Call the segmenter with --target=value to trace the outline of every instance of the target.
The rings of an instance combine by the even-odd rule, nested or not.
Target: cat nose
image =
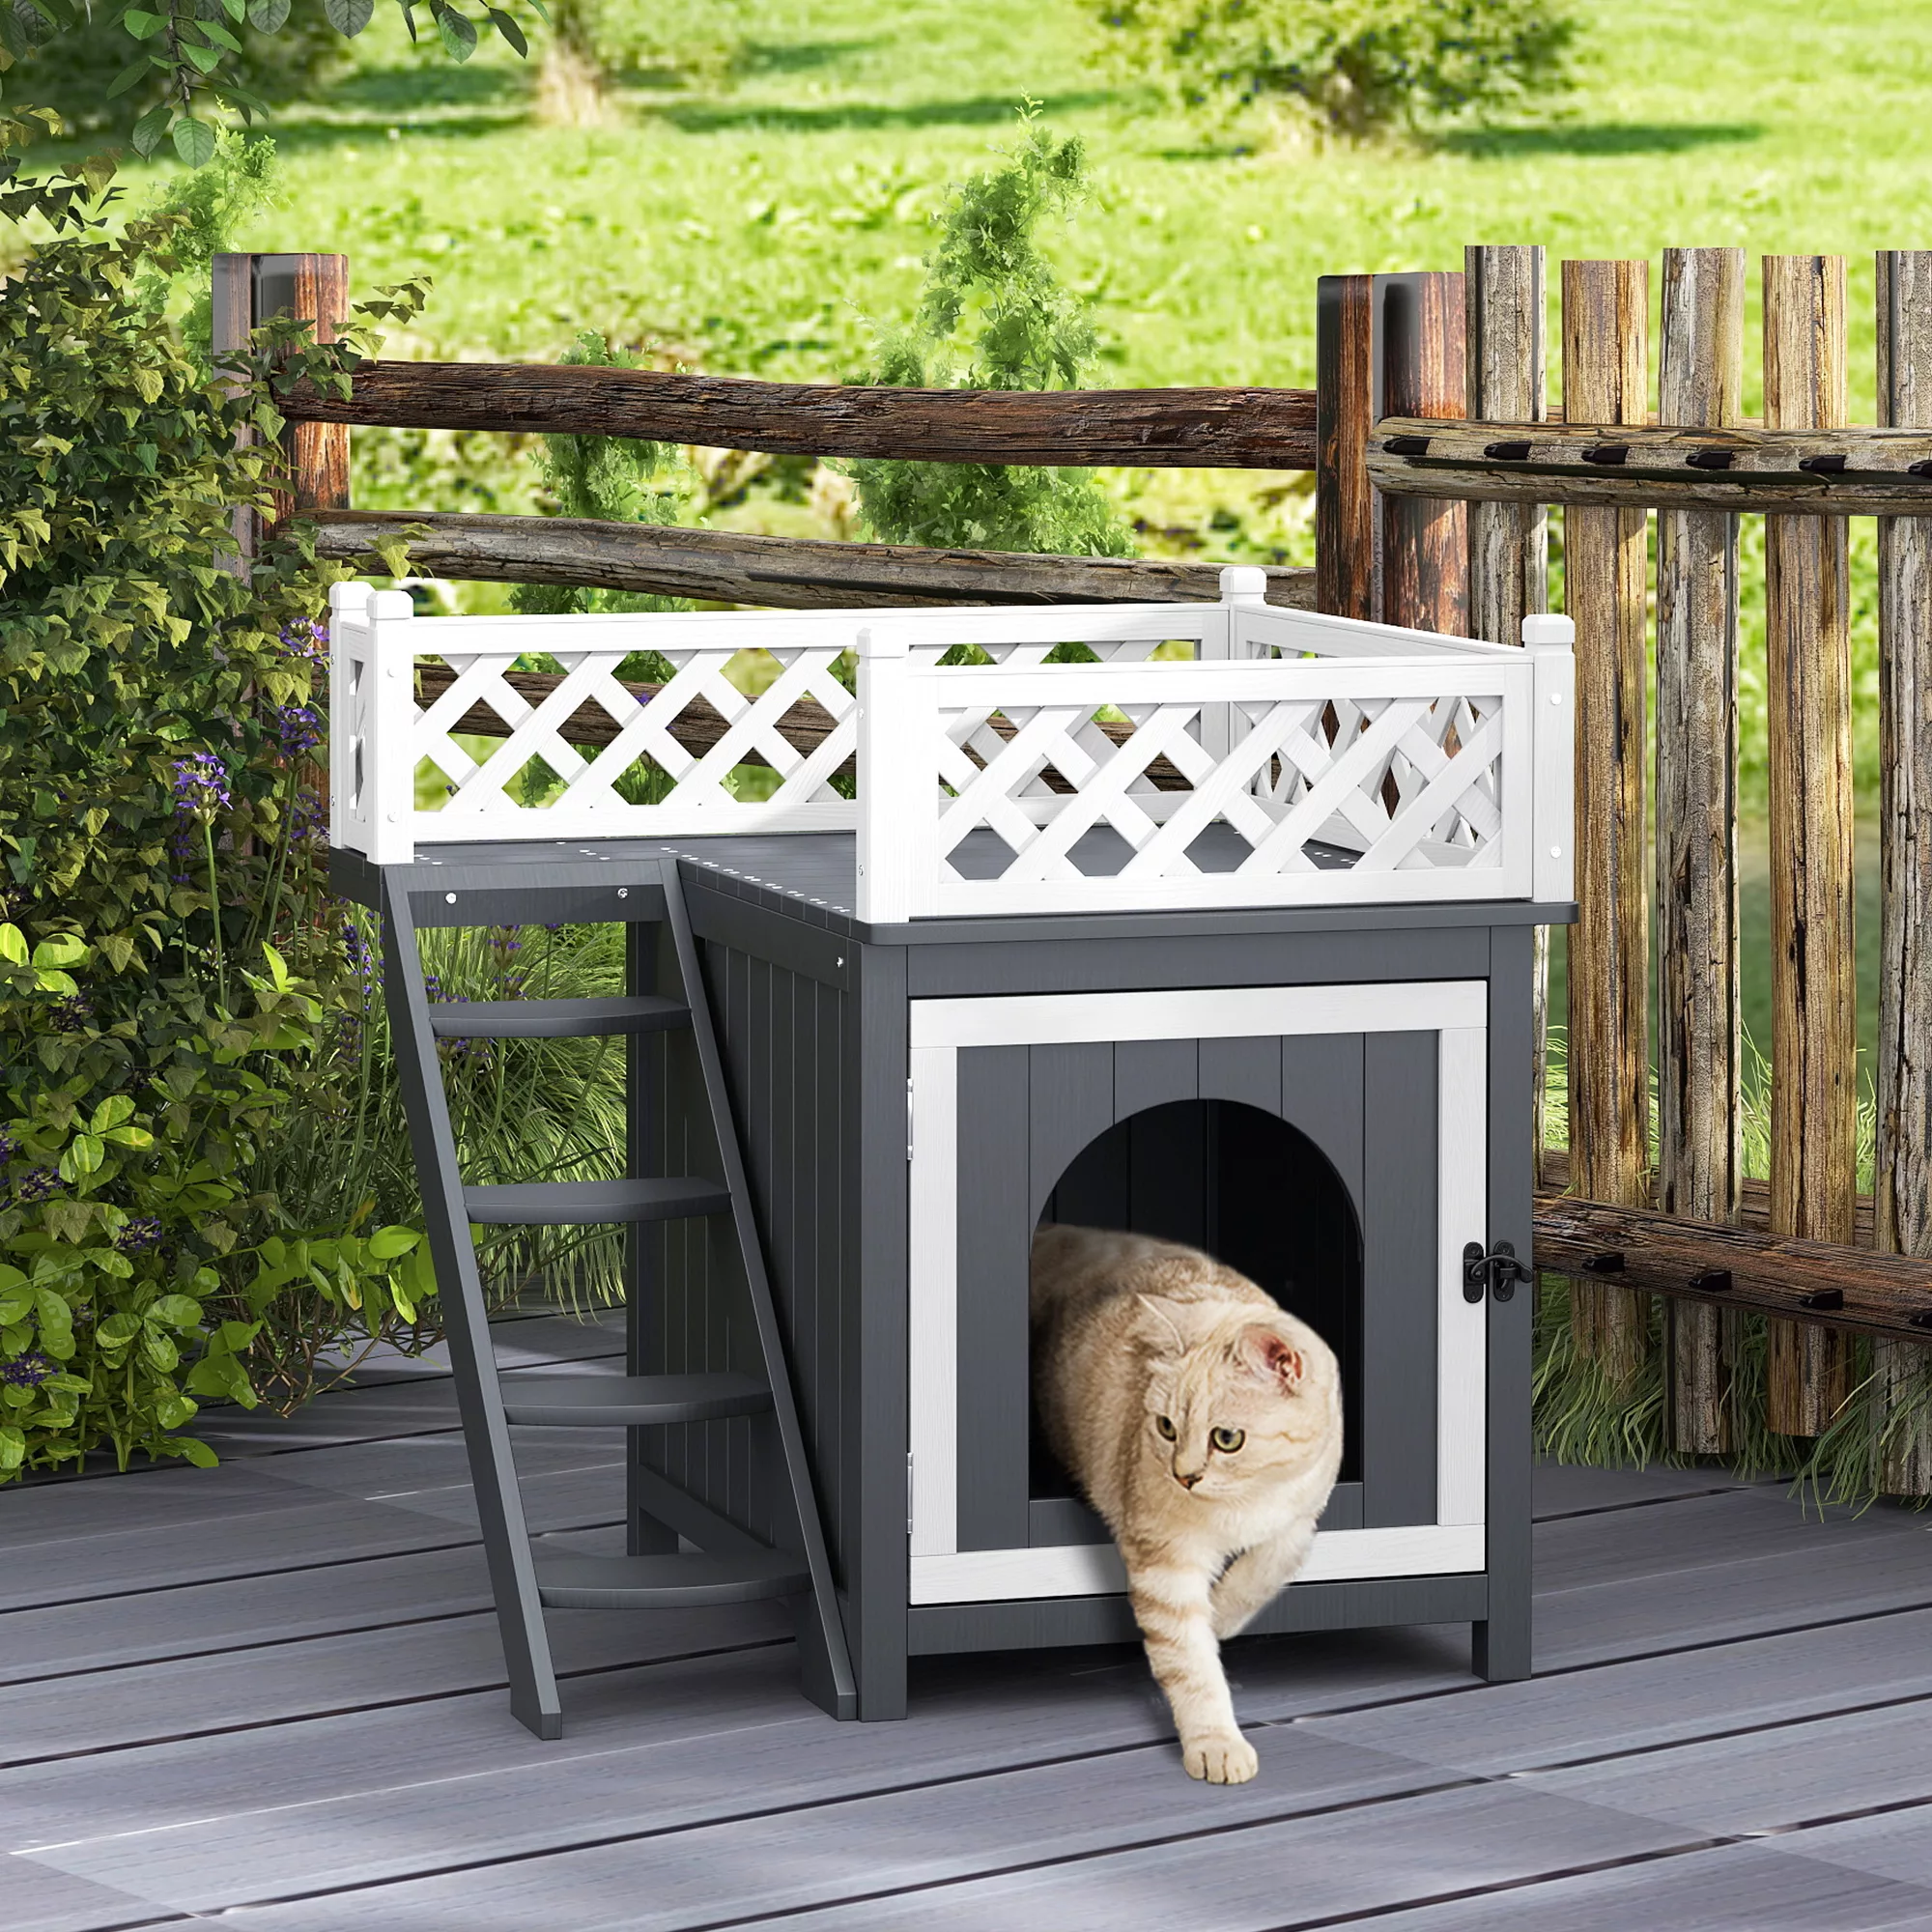
[[[1174,1474],[1182,1487],[1191,1491],[1201,1479],[1203,1472],[1199,1471],[1184,1474],[1177,1469]]]

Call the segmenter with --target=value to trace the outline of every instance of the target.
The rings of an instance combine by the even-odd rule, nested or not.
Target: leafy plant
[[[1021,110],[1022,137],[1002,167],[975,176],[952,191],[939,219],[940,241],[926,262],[926,279],[913,323],[882,333],[874,381],[896,385],[1035,390],[1077,385],[1097,355],[1097,335],[1082,302],[1063,283],[1037,238],[1046,216],[1068,213],[1085,189],[1085,156],[1078,138],[1055,139],[1038,122],[1032,102]],[[866,459],[852,466],[862,516],[870,533],[887,541],[1009,551],[1101,555],[1131,554],[1131,537],[1095,479],[1082,469]]]
[[[0,8],[0,73],[23,63],[34,79],[58,89],[65,108],[89,121],[111,100],[151,101],[132,123],[129,140],[143,156],[168,142],[189,166],[205,165],[215,154],[216,113],[226,108],[248,120],[271,110],[265,93],[286,93],[287,82],[276,83],[278,42],[296,14],[291,0],[116,0],[98,20],[90,0],[19,0]],[[488,0],[474,16],[453,0],[395,0],[412,41],[417,40],[416,8],[425,5],[444,51],[457,62],[469,60],[483,36],[496,32],[522,57],[528,53],[525,35],[514,15]],[[298,57],[279,63],[287,74],[313,73],[321,26],[345,39],[361,34],[373,16],[376,0],[303,0],[302,18],[285,45]],[[531,0],[532,9],[543,18],[543,0]],[[101,81],[115,63],[120,71]]]
[[[1333,131],[1354,137],[1513,103],[1532,91],[1552,92],[1574,84],[1571,62],[1578,26],[1562,0],[1105,0],[1100,18],[1120,39],[1120,51],[1137,71],[1158,75],[1186,105],[1226,111],[1257,101],[1280,101]]]

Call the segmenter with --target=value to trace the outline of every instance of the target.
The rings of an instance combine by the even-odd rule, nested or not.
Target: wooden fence
[[[1317,569],[1271,572],[1269,600],[1512,643],[1548,595],[1547,505],[1564,506],[1563,600],[1577,628],[1577,923],[1568,946],[1569,1155],[1548,1159],[1539,1201],[1539,1263],[1572,1275],[1577,1345],[1615,1384],[1633,1378],[1652,1347],[1649,1294],[1663,1294],[1668,1442],[1687,1452],[1725,1451],[1742,1310],[1769,1315],[1769,1425],[1792,1436],[1815,1435],[1851,1395],[1852,1334],[1872,1336],[1871,1402],[1903,1401],[1922,1374],[1932,1286],[1932,252],[1878,258],[1879,426],[1846,427],[1846,267],[1839,257],[1767,257],[1762,265],[1764,423],[1742,422],[1746,257],[1736,248],[1664,252],[1656,420],[1649,404],[1649,263],[1566,261],[1560,274],[1561,421],[1546,409],[1546,262],[1536,247],[1476,247],[1460,273],[1323,277],[1318,289],[1318,388],[988,394],[773,384],[660,373],[495,365],[370,365],[345,401],[292,394],[292,504],[319,519],[324,555],[367,562],[372,542],[414,525],[417,566],[454,577],[598,583],[763,605],[1208,599],[1212,567],[831,544],[517,518],[357,515],[348,507],[347,424],[567,431],[787,452],[966,461],[1314,469],[1317,482]],[[1742,1178],[1737,840],[1739,517],[1766,516],[1774,1036],[1769,1190]],[[1876,1192],[1858,1199],[1847,532],[1850,514],[1880,516],[1882,966]],[[217,345],[278,307],[329,327],[347,298],[342,257],[218,257]],[[1882,1487],[1932,1494],[1932,1429],[1889,1432]],[[1646,723],[1648,521],[1657,516],[1656,719]],[[1659,955],[1659,1038],[1647,1037],[1651,918]],[[1645,797],[1653,727],[1657,796]]]

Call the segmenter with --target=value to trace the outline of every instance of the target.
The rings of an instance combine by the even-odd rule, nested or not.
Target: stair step
[[[806,1592],[811,1585],[803,1558],[789,1552],[760,1550],[727,1554],[690,1552],[657,1556],[609,1557],[535,1554],[539,1600],[547,1606],[596,1608],[685,1607],[732,1604]]]
[[[504,1412],[512,1423],[546,1426],[639,1426],[689,1422],[761,1412],[772,1406],[770,1386],[749,1375],[725,1372],[632,1377],[602,1373],[566,1376],[517,1375],[503,1379]]]
[[[686,1026],[690,1021],[690,1009],[679,1000],[653,995],[645,996],[440,1003],[429,1007],[431,1029],[440,1037],[483,1038],[557,1038],[661,1032]]]
[[[607,1180],[470,1186],[463,1190],[469,1219],[485,1224],[563,1225],[651,1222],[726,1212],[730,1208],[730,1195],[722,1183],[705,1178],[681,1177],[662,1179],[619,1179]]]

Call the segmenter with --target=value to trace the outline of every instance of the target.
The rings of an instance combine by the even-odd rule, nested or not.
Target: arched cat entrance
[[[1345,1438],[1341,1484],[1360,1485],[1362,1239],[1357,1199],[1333,1161],[1310,1135],[1280,1115],[1242,1101],[1194,1098],[1150,1106],[1118,1122],[1089,1143],[1065,1169],[1047,1196],[1037,1220],[1126,1231],[1175,1240],[1203,1250],[1245,1275],[1316,1330],[1335,1351],[1343,1373]],[[1073,1493],[1065,1473],[1047,1451],[1035,1425],[1030,1468],[1031,1493],[1036,1500]],[[1351,1515],[1346,1495],[1334,1518]]]

